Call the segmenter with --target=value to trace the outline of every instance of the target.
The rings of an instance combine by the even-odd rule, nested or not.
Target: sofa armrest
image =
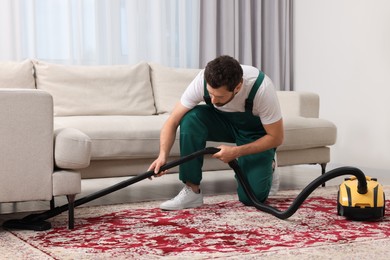
[[[30,89],[0,89],[0,120],[1,124],[0,131],[0,202],[26,201],[33,200],[50,200],[52,196],[53,151],[53,103],[52,98],[47,92]]]
[[[282,114],[284,117],[289,116],[298,116],[310,118],[319,118],[319,106],[320,106],[318,94],[309,92],[289,91],[277,91],[278,98],[281,106]]]

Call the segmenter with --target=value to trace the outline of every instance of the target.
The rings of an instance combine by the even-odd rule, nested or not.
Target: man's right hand
[[[160,172],[161,165],[162,166],[166,164],[166,160],[167,159],[158,157],[150,166],[147,171],[154,170],[155,175],[153,176],[155,177],[159,177],[169,172],[167,171],[169,170],[162,171]]]

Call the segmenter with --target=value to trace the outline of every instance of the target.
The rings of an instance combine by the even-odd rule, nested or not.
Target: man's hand
[[[237,158],[238,157],[237,148],[236,146],[232,146],[222,145],[218,147],[216,147],[220,149],[220,151],[216,153],[211,157],[216,158],[226,163],[227,163]]]
[[[227,163],[237,158],[251,154],[259,153],[265,151],[269,149],[275,148],[282,144],[284,136],[283,127],[283,120],[281,119],[274,123],[267,125],[263,125],[265,130],[267,134],[256,140],[252,142],[242,145],[236,146],[232,146],[222,145],[218,147],[221,151],[213,155],[213,157],[219,159],[224,162]]]
[[[162,165],[166,164],[166,159],[159,156],[150,166],[147,171],[154,170],[155,174],[154,177],[159,177],[169,172],[167,171],[169,170],[162,171],[159,173],[161,166],[164,166]],[[149,179],[151,179],[150,177]]]

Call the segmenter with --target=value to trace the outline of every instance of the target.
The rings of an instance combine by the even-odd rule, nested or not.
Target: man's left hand
[[[226,163],[227,163],[237,158],[238,156],[237,151],[237,147],[235,146],[222,145],[218,147],[216,147],[220,149],[220,151],[216,153],[211,157],[216,158]]]

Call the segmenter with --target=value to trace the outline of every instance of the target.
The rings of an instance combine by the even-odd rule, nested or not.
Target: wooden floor
[[[156,200],[165,200],[174,197],[181,189],[183,185],[178,179],[178,174],[173,173],[151,180],[147,179],[95,200],[81,206],[127,203]],[[280,174],[280,190],[302,189],[313,180],[320,176],[320,166],[316,165],[304,165],[300,166],[279,167],[278,170]],[[233,171],[229,170],[228,171],[208,172],[204,172],[201,188],[205,195],[234,193],[236,190],[236,182]],[[37,202],[0,203],[0,221],[10,213],[15,213],[45,210],[49,209],[49,202],[45,201]],[[82,180],[82,193],[78,195],[76,199],[100,190],[124,180],[128,179],[128,177],[123,178],[111,178],[87,180]],[[370,170],[364,171],[367,176],[377,177],[379,182],[383,185],[390,185],[390,175],[383,172],[370,172]],[[342,176],[328,182],[327,186],[340,184],[346,176]],[[65,197],[56,198],[56,205],[63,205],[66,201]],[[328,170],[333,169],[329,165]]]

